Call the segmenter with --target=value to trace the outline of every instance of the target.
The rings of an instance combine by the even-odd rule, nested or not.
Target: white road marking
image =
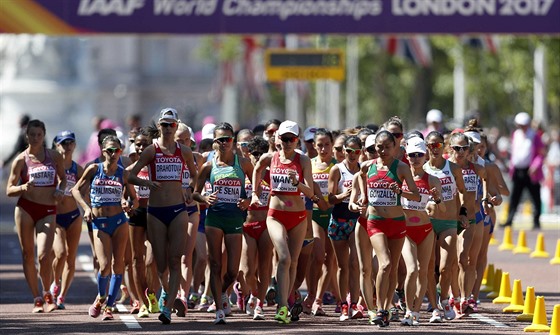
[[[469,316],[478,320],[489,324],[495,327],[500,328],[508,328],[510,327],[500,322],[480,314],[470,314]]]
[[[120,319],[123,321],[127,328],[132,329],[142,329],[141,325],[140,325],[134,317],[135,316],[127,315],[119,315]],[[120,307],[119,310],[120,312]]]

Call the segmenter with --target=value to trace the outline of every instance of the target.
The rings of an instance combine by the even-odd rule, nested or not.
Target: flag
[[[464,37],[462,42],[466,45],[476,49],[480,49],[491,53],[496,55],[499,48],[499,38],[494,35],[484,35],[477,37]]]
[[[431,46],[429,40],[426,36],[418,35],[408,37],[404,37],[390,36],[384,39],[385,49],[389,54],[406,59],[412,63],[424,67],[430,67],[432,64],[432,59]]]

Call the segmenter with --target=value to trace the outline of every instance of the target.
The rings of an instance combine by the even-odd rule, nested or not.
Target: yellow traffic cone
[[[490,299],[491,299],[495,298],[499,296],[501,281],[502,274],[502,270],[500,269],[496,269],[494,276],[493,286],[492,287],[492,291],[485,296]]]
[[[511,299],[511,304],[507,307],[503,309],[504,314],[505,313],[520,313],[523,311],[524,307],[523,295],[521,281],[516,279],[515,281],[514,279],[514,284],[513,291]]]
[[[550,335],[560,335],[560,304],[558,304],[554,306],[551,324]]]
[[[516,247],[513,249],[513,253],[516,254],[527,254],[531,252],[531,249],[527,247],[526,236],[526,234],[524,230],[520,230]]]
[[[558,239],[557,242],[555,254],[554,259],[553,257],[550,261],[550,264],[555,265],[559,265],[560,263],[560,239]]]
[[[542,232],[538,234],[535,249],[530,255],[531,258],[548,258],[549,254],[545,249],[544,235]]]
[[[544,297],[539,295],[536,300],[535,312],[533,318],[531,325],[524,328],[524,332],[550,332],[550,327],[548,326],[546,313]]]
[[[499,241],[494,237],[494,234],[492,234],[489,242],[489,245],[493,246],[498,245],[499,245]]]
[[[510,226],[506,226],[504,230],[504,235],[502,244],[497,248],[501,251],[514,250],[515,246],[512,241],[512,231]]]
[[[491,292],[493,287],[494,279],[494,265],[492,264],[488,264],[488,265],[485,272],[486,279],[482,279],[482,285],[480,289],[481,292]]]
[[[512,296],[511,287],[509,272],[503,272],[502,274],[500,287],[499,296],[495,298],[492,302],[495,304],[507,304],[511,303],[511,294]]]
[[[523,310],[522,314],[518,315],[516,318],[517,321],[527,322],[531,322],[533,318],[535,306],[535,294],[534,287],[530,286],[528,286],[525,295],[525,301]]]

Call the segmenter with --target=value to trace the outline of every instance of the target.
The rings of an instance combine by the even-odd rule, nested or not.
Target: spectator
[[[18,136],[14,147],[8,157],[2,161],[0,161],[0,168],[7,164],[18,154],[22,152],[27,148],[28,144],[27,140],[26,133],[27,126],[30,120],[30,116],[26,114],[22,115],[19,121],[20,128],[20,132]]]

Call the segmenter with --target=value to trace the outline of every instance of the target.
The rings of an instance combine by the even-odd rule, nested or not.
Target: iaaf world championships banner
[[[551,34],[556,35],[560,33],[560,0],[0,0],[0,32],[11,33],[74,34],[103,33],[141,33],[202,34],[231,33],[235,34],[290,33],[391,34],[406,33],[463,34],[473,33],[518,34]]]

